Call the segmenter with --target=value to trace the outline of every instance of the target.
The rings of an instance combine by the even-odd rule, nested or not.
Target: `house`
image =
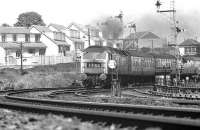
[[[20,64],[21,47],[20,43],[24,44],[23,45],[22,51],[23,49],[23,61],[26,65],[27,60],[25,59],[28,57],[36,56],[45,55],[45,51],[47,47],[42,41],[41,43],[41,34],[37,32],[35,33],[30,33],[30,29],[25,27],[0,27],[0,65],[13,65]]]
[[[199,55],[200,53],[200,42],[196,41],[198,40],[190,39],[188,39],[179,44],[179,49],[180,55],[184,56],[188,55],[186,56],[192,56]]]
[[[23,65],[41,65],[54,64],[61,63],[72,62],[73,58],[73,56],[69,53],[70,47],[70,45],[66,42],[65,38],[65,34],[61,32],[54,32],[47,27],[43,26],[40,26],[34,25],[28,28],[26,27],[0,27],[0,65],[4,66],[5,65],[20,65],[21,63],[21,51],[22,49]]]
[[[62,25],[55,24],[51,24],[47,27],[53,31],[57,32],[61,32],[65,33],[66,40],[67,42],[70,46],[70,51],[73,53],[78,57],[80,56],[82,50],[88,47],[93,45],[97,45],[101,46],[106,45],[106,43],[104,39],[103,40],[102,32],[98,29],[96,27],[90,26],[85,26],[78,24],[77,24],[73,22],[67,27],[66,27]]]
[[[133,49],[142,48],[158,48],[163,47],[164,44],[166,44],[166,40],[165,39],[161,39],[160,37],[153,33],[148,31],[144,31],[142,32],[131,33],[126,37],[124,39],[123,47],[124,49],[129,48]]]
[[[200,51],[200,42],[196,41],[198,40],[190,39],[186,39],[188,40],[185,40],[181,43],[179,45],[179,52],[182,57],[182,59],[184,66],[184,71],[183,71],[184,73],[193,74],[197,73],[200,69],[200,55],[199,57]]]
[[[39,33],[41,36],[41,40],[45,45],[46,47],[45,56],[67,56],[67,55],[70,50],[70,46],[66,41],[65,34],[62,32],[56,32],[51,30],[47,27],[43,26],[33,25],[30,29],[30,33]]]

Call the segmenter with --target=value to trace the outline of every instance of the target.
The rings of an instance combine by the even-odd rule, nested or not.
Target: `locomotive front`
[[[83,53],[81,59],[81,70],[82,76],[83,74],[85,78],[83,82],[83,83],[85,87],[90,88],[97,86],[101,86],[102,82],[106,79],[107,69],[107,53],[103,50],[101,48],[89,47]]]

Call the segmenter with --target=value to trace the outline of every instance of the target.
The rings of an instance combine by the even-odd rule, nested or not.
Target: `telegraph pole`
[[[20,71],[21,71],[21,75],[23,75],[23,49],[22,42],[20,42],[20,51],[21,55],[20,53],[21,64]]]
[[[179,34],[182,30],[177,26],[178,22],[176,19],[175,1],[176,0],[171,0],[170,3],[170,9],[168,10],[160,10],[160,6],[162,5],[160,1],[161,0],[157,0],[156,4],[155,4],[157,7],[157,12],[160,13],[169,13],[170,15],[170,22],[172,30],[173,37],[171,42],[173,42],[175,46],[175,49],[176,53],[175,51],[176,63],[176,78],[178,82],[180,79],[179,61],[179,51],[177,43],[178,32]]]
[[[88,44],[90,47],[90,28],[88,26]]]

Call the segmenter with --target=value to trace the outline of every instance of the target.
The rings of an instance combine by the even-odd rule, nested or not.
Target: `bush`
[[[60,72],[54,73],[49,73],[35,72],[37,73],[32,73],[25,75],[19,80],[15,83],[15,89],[30,88],[51,88],[66,87],[70,86],[74,80],[78,79],[78,76],[76,74],[70,73],[64,73]]]

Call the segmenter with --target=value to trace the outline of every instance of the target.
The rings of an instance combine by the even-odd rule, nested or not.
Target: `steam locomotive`
[[[83,53],[81,57],[81,72],[84,78],[84,83],[86,87],[92,87],[96,86],[109,87],[111,82],[112,78],[118,78],[121,85],[126,86],[129,84],[137,84],[135,85],[144,84],[153,84],[158,81],[158,80],[164,76],[168,79],[170,80],[171,73],[176,70],[176,58],[172,55],[166,54],[146,53],[142,53],[134,50],[130,51],[125,50],[121,50],[114,48],[106,46],[91,46],[87,48],[86,48]],[[108,67],[108,62],[111,60],[115,60],[117,65],[115,69],[114,70]]]

